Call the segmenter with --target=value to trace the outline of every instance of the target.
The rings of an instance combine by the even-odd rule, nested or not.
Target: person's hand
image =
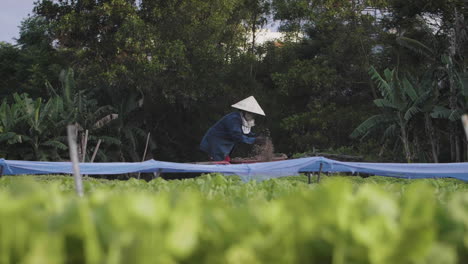
[[[254,143],[258,145],[264,145],[266,142],[266,138],[263,136],[258,136],[255,138],[255,142]]]

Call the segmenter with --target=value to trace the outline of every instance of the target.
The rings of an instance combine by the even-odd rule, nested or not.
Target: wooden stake
[[[468,141],[468,114],[464,114],[462,117],[462,121],[464,128],[467,139]]]
[[[317,183],[321,182],[320,181],[321,175],[323,164],[324,163],[320,163],[320,166],[317,178]]]
[[[99,139],[94,151],[91,159],[90,161],[92,164],[94,160],[98,150],[100,146],[102,140],[100,139]]]
[[[94,160],[98,150],[101,143],[101,139],[99,139],[97,144],[94,150],[92,157],[90,161],[90,163],[93,163]],[[87,173],[86,175],[85,173],[84,177],[88,177]]]
[[[142,158],[142,162],[144,161],[146,156],[148,144],[149,144],[150,134],[150,132],[148,132],[147,139],[146,138],[146,143],[144,153]],[[138,173],[138,177],[136,178],[140,179],[140,177],[141,173]]]
[[[68,125],[67,128],[68,140],[70,156],[72,163],[74,175],[75,187],[76,192],[81,198],[83,195],[83,186],[82,179],[79,168],[79,162],[77,150],[76,137],[77,137],[75,127],[72,125]]]

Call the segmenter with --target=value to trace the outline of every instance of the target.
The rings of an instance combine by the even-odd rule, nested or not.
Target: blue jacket
[[[200,145],[200,149],[208,154],[216,161],[224,160],[226,156],[228,156],[236,144],[241,142],[249,144],[253,144],[255,141],[254,133],[243,134],[242,128],[242,121],[240,112],[233,112],[226,115],[207,131],[202,140]]]

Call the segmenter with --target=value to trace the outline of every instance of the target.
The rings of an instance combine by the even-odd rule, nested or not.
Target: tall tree
[[[121,0],[75,1],[66,0],[57,2],[45,0],[38,3],[35,10],[37,14],[45,17],[48,22],[54,25],[52,35],[57,41],[57,47],[68,55],[78,76],[77,86],[93,89],[100,105],[111,105],[115,107],[126,104],[126,100],[133,97],[138,108],[131,108],[133,113],[119,113],[122,117],[138,113],[135,126],[146,131],[151,131],[159,150],[154,154],[161,158],[176,159],[182,157],[186,159],[195,151],[202,133],[212,122],[209,117],[216,112],[208,109],[220,109],[219,105],[211,103],[235,93],[231,84],[223,81],[224,74],[229,71],[230,64],[240,55],[237,43],[245,32],[241,30],[244,10],[236,10],[244,5],[243,1],[214,0],[206,1],[197,0],[183,1],[170,0],[166,1],[135,1]],[[200,119],[199,123],[192,123],[192,119]]]

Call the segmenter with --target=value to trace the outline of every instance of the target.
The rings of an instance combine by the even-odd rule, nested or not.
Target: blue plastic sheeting
[[[300,169],[299,172],[314,172],[318,171],[320,167],[320,163],[322,163],[322,171],[327,172],[340,172],[359,173],[375,175],[413,179],[430,178],[454,178],[465,181],[468,181],[468,163],[388,163],[376,163],[354,162],[343,162],[322,158],[321,162],[311,164]]]
[[[282,161],[247,164],[225,165],[207,165],[167,162],[151,160],[143,162],[127,163],[118,162],[110,163],[80,163],[80,173],[94,175],[136,173],[149,173],[153,172],[170,173],[221,173],[225,175],[239,175],[243,181],[268,179],[296,175],[307,172],[318,172],[322,164],[321,172],[343,172],[358,173],[405,178],[444,178],[448,177],[468,181],[468,163],[411,164],[403,163],[376,163],[342,162],[319,157],[306,158],[286,160]],[[20,161],[0,159],[0,164],[3,168],[3,175],[36,174],[73,174],[71,162],[54,162]]]

